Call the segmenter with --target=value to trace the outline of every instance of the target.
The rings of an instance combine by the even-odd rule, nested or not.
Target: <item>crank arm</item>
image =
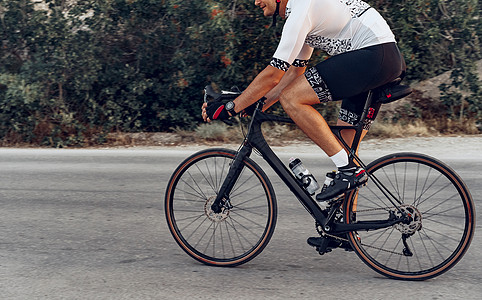
[[[336,233],[344,233],[354,231],[364,231],[375,230],[389,227],[404,221],[404,218],[396,218],[394,219],[390,219],[382,221],[359,221],[355,223],[351,224],[336,223],[332,223],[332,229],[329,233],[333,234]]]

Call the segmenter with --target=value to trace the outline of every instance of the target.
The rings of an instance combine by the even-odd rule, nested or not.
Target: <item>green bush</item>
[[[225,89],[237,84],[242,90],[266,66],[275,50],[282,26],[282,21],[276,29],[268,29],[271,20],[263,16],[252,0],[185,1],[177,0],[77,0],[75,5],[67,5],[65,0],[45,0],[48,10],[36,9],[33,1],[0,0],[0,139],[4,144],[29,143],[58,147],[101,143],[109,132],[167,131],[176,128],[193,130],[201,123],[200,108],[203,86],[212,82]],[[409,68],[408,79],[414,81],[428,78],[448,70],[454,70],[451,82],[441,88],[445,93],[441,101],[447,105],[447,116],[481,119],[480,80],[474,76],[473,63],[480,58],[479,38],[482,30],[479,17],[481,8],[477,0],[414,0],[373,0],[369,2],[380,10],[395,31]],[[327,117],[336,117],[337,104],[318,108]],[[457,86],[463,91],[462,96],[452,93],[451,86]]]

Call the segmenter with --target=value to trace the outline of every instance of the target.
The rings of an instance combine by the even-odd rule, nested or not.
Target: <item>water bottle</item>
[[[295,158],[291,157],[290,160],[289,166],[295,176],[299,181],[307,192],[311,195],[314,195],[315,193],[320,187],[318,183],[314,177],[303,165],[300,159],[299,158]]]

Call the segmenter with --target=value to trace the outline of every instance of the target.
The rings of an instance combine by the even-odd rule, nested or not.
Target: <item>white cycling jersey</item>
[[[270,64],[279,69],[287,71],[291,64],[298,67],[305,66],[312,54],[314,48],[322,49],[330,55],[335,55],[350,51],[384,43],[395,42],[395,38],[387,23],[379,13],[368,4],[360,0],[289,0],[286,9],[286,21],[283,28],[281,40]]]

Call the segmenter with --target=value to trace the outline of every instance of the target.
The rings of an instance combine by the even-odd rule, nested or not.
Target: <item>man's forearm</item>
[[[234,100],[235,106],[235,112],[239,112],[252,104],[256,101],[263,97],[270,91],[277,86],[282,79],[284,74],[286,73],[272,66],[268,66],[256,76],[256,77],[241,95]]]

